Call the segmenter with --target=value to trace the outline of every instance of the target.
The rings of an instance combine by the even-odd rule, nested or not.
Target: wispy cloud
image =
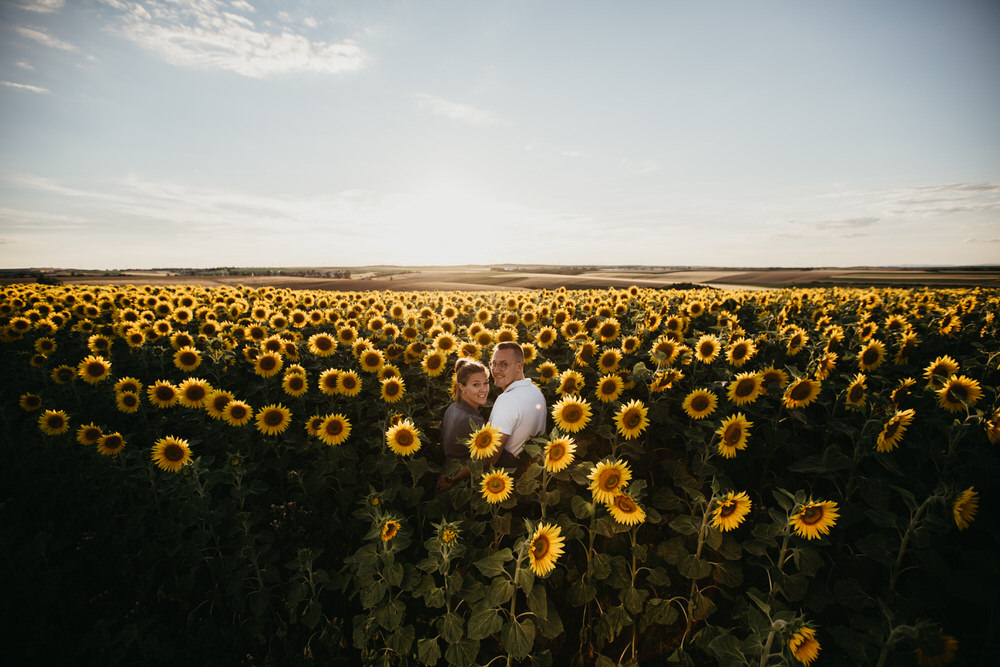
[[[38,13],[52,13],[60,9],[65,6],[65,0],[19,0],[13,4],[19,7],[26,10]]]
[[[74,52],[78,50],[74,45],[59,39],[51,35],[40,29],[26,26],[15,26],[16,32],[22,36],[49,47],[70,52]]]
[[[500,119],[491,111],[452,101],[433,95],[425,93],[417,93],[413,96],[421,110],[433,115],[475,126],[492,126],[501,124]]]
[[[7,81],[0,81],[0,85],[11,88],[28,91],[41,94],[47,94],[51,92],[43,87]]]
[[[269,32],[259,27],[253,18],[235,12],[254,13],[252,5],[244,1],[202,0],[196,3],[182,3],[169,0],[151,0],[142,3],[129,0],[101,0],[107,5],[117,10],[119,14],[111,27],[173,65],[201,69],[220,69],[255,78],[294,72],[312,72],[338,74],[360,70],[366,65],[367,56],[359,46],[350,40],[338,42],[313,41],[289,28]]]

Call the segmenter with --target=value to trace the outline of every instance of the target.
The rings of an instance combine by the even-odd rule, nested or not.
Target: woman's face
[[[489,382],[486,373],[476,373],[469,376],[465,384],[459,384],[460,398],[476,407],[483,406],[486,402],[489,390]]]

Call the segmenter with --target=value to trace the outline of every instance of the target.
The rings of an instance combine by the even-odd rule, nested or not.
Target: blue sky
[[[1000,251],[1000,2],[963,0],[646,2],[434,1],[279,2],[275,0],[9,0],[0,4],[0,267],[146,268],[176,266],[356,266],[370,264],[546,263],[741,266],[827,266],[998,263]]]

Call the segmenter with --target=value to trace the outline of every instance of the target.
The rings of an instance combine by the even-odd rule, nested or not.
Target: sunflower
[[[468,439],[468,447],[471,459],[484,460],[490,459],[500,449],[501,441],[501,435],[500,429],[488,422],[471,434]]]
[[[73,367],[65,364],[60,364],[51,370],[50,377],[56,384],[64,384],[71,381],[78,376]]]
[[[593,466],[588,478],[590,482],[589,488],[592,493],[595,502],[606,504],[612,501],[614,497],[623,493],[623,489],[631,479],[631,471],[627,463],[619,459],[612,462],[608,459],[600,462]]]
[[[789,649],[797,660],[807,666],[817,658],[821,647],[818,641],[815,637],[815,631],[807,626],[803,626],[796,632],[795,632],[789,641]]]
[[[952,508],[953,516],[956,524],[960,530],[966,530],[974,519],[978,509],[978,494],[972,486],[961,493],[955,501]]]
[[[242,426],[250,422],[253,417],[253,411],[250,405],[240,400],[232,400],[226,404],[223,413],[223,420],[228,424],[235,427]]]
[[[982,392],[979,382],[965,376],[952,375],[937,392],[939,406],[952,413],[959,412],[966,410],[976,404],[982,396]]]
[[[278,435],[287,429],[291,422],[291,412],[281,404],[270,404],[260,409],[255,416],[257,430],[265,435]]]
[[[504,471],[494,471],[482,474],[480,488],[482,496],[488,503],[493,504],[501,503],[508,499],[513,491],[514,485],[513,479]]]
[[[178,395],[178,402],[183,406],[190,408],[203,408],[207,398],[213,389],[209,383],[204,380],[197,378],[187,378],[177,387]]]
[[[724,532],[734,529],[740,525],[751,510],[752,503],[745,491],[737,492],[731,491],[717,501],[715,507],[711,510],[712,516],[711,525],[718,530]]]
[[[77,365],[77,373],[80,378],[91,384],[96,384],[108,377],[111,367],[111,362],[100,356],[93,355],[89,355]]]
[[[539,330],[535,337],[535,343],[539,348],[546,349],[552,345],[558,337],[558,333],[553,327],[545,326]]]
[[[102,334],[94,334],[88,338],[87,346],[90,351],[96,354],[109,351],[111,346],[111,340]]]
[[[265,378],[276,375],[281,369],[283,365],[282,355],[275,351],[267,351],[259,355],[254,361],[254,372],[259,376]]]
[[[650,392],[655,393],[661,393],[672,387],[674,383],[684,378],[684,373],[676,369],[667,369],[663,371],[656,373],[648,385]]]
[[[783,397],[783,403],[786,408],[792,409],[806,406],[815,401],[820,392],[821,386],[820,382],[807,378],[802,378],[791,384],[787,388]]]
[[[24,410],[30,412],[40,409],[42,404],[42,400],[40,396],[32,393],[25,393],[19,397],[19,406]]]
[[[915,412],[912,408],[895,413],[884,426],[877,439],[876,446],[876,451],[884,453],[889,452],[895,449],[902,439],[903,435],[915,416]]]
[[[946,355],[938,358],[924,369],[924,376],[927,380],[927,384],[936,388],[943,387],[948,378],[958,373],[959,369],[959,365],[954,359]]]
[[[606,319],[603,323],[601,323],[596,332],[602,342],[607,343],[614,341],[620,334],[621,329],[619,321],[614,317]]]
[[[147,393],[150,403],[159,408],[170,408],[178,402],[179,397],[177,388],[167,381],[159,380],[147,388]]]
[[[747,446],[747,440],[750,434],[750,428],[754,425],[741,413],[737,413],[723,421],[719,429],[714,432],[722,436],[717,446],[719,454],[726,458],[734,458],[738,450],[744,450]]]
[[[142,391],[143,387],[142,383],[137,379],[133,377],[124,377],[114,384],[114,391],[117,393],[126,392],[139,393]]]
[[[984,420],[985,424],[984,425],[988,439],[993,444],[1000,442],[1000,409],[996,409],[988,420]]]
[[[138,394],[134,392],[127,391],[121,392],[115,394],[116,403],[116,407],[120,412],[128,414],[138,412],[141,402],[141,400]]]
[[[547,382],[558,376],[558,368],[552,361],[546,361],[541,364],[537,368],[540,380],[543,382]]]
[[[606,506],[608,510],[616,521],[621,524],[628,526],[633,526],[643,522],[646,517],[646,513],[634,500],[630,495],[624,493],[614,497]]]
[[[866,399],[865,393],[867,378],[864,374],[858,373],[847,388],[845,395],[845,400],[848,405],[860,408],[864,406]]]
[[[447,355],[441,351],[433,350],[425,354],[421,362],[421,370],[429,377],[437,377],[445,370],[447,359]]]
[[[387,543],[397,536],[401,529],[401,525],[398,520],[392,518],[388,518],[383,520],[380,532],[380,536],[383,542]]]
[[[402,399],[405,392],[405,384],[403,378],[392,377],[381,380],[381,399],[387,403],[395,403]]]
[[[809,340],[808,333],[796,325],[790,325],[782,334],[788,336],[786,351],[787,356],[795,356]]]
[[[759,372],[763,386],[768,388],[771,383],[776,384],[779,388],[783,388],[789,384],[789,378],[786,372],[773,366],[769,366]]]
[[[828,534],[831,527],[834,526],[839,516],[837,503],[833,501],[810,501],[806,503],[794,514],[790,517],[789,524],[796,534],[807,539],[817,539],[822,535]]]
[[[617,375],[613,374],[609,374],[603,376],[599,379],[595,390],[596,398],[600,401],[606,403],[617,400],[624,390],[624,381]]]
[[[591,406],[586,400],[576,396],[566,395],[552,407],[551,413],[557,425],[561,430],[573,433],[578,432],[585,428],[591,417]]]
[[[824,356],[819,359],[814,373],[817,380],[822,381],[830,377],[830,376],[835,369],[838,358],[838,354],[836,353],[829,352],[824,354]]]
[[[285,393],[292,397],[302,396],[308,392],[308,384],[306,375],[298,373],[286,372],[282,381],[282,388]]]
[[[369,373],[377,373],[385,363],[385,358],[381,351],[374,349],[367,349],[362,352],[359,357],[359,363],[362,371]]]
[[[615,416],[614,421],[618,432],[626,439],[634,439],[648,427],[649,421],[647,416],[648,412],[648,408],[639,400],[633,400],[622,406]]]
[[[338,374],[337,379],[337,393],[349,397],[357,395],[362,390],[362,382],[360,377],[353,371],[343,371]]]
[[[204,408],[213,419],[224,419],[226,405],[235,398],[230,392],[222,390],[212,390],[206,399],[204,404]]]
[[[312,355],[319,357],[326,357],[335,353],[338,344],[335,338],[326,333],[318,333],[311,336],[307,342],[307,348]]]
[[[899,405],[902,401],[910,396],[913,388],[916,384],[916,380],[911,377],[907,377],[900,380],[897,386],[892,392],[890,396],[890,402],[895,406]]]
[[[351,425],[349,420],[342,414],[334,414],[323,418],[317,429],[316,436],[324,443],[331,446],[336,446],[341,444],[346,441],[351,432]]]
[[[551,473],[556,473],[565,469],[573,462],[577,445],[572,437],[559,437],[548,442],[544,451],[544,468]]]
[[[104,433],[101,428],[95,424],[91,423],[80,427],[77,431],[76,436],[76,441],[82,445],[93,445],[97,443]]]
[[[185,465],[192,461],[190,446],[186,440],[171,436],[167,436],[156,441],[151,450],[151,459],[157,467],[168,472],[177,472]]]
[[[955,660],[958,650],[958,640],[951,636],[939,633],[929,640],[933,643],[925,649],[924,645],[915,649],[915,656],[920,667],[940,667]]]
[[[119,453],[124,447],[126,443],[119,432],[102,435],[96,444],[97,451],[103,455],[110,456]]]
[[[751,404],[757,399],[763,390],[763,384],[761,379],[759,373],[753,373],[745,372],[736,375],[734,379],[730,384],[727,391],[727,395],[731,402],[737,405]]]
[[[385,434],[387,445],[395,454],[402,456],[411,456],[421,448],[421,441],[419,432],[413,422],[409,419],[405,419],[390,427]]]
[[[597,369],[601,372],[607,374],[613,373],[617,370],[622,358],[622,353],[616,349],[607,349],[601,353],[597,360]]]
[[[718,397],[712,392],[706,389],[696,389],[687,395],[682,404],[683,410],[693,419],[702,419],[710,415],[715,411],[718,401]]]
[[[858,361],[860,370],[865,371],[869,371],[878,367],[883,361],[885,357],[885,346],[881,341],[873,339],[862,348],[858,355]]]
[[[561,528],[555,524],[539,523],[530,540],[528,549],[529,565],[533,573],[537,576],[544,576],[548,574],[555,568],[555,564],[559,556],[563,553],[565,539],[561,535]]]
[[[584,386],[584,376],[579,372],[572,369],[568,369],[559,374],[559,385],[556,391],[560,396],[569,395],[580,394]]]
[[[201,356],[198,350],[190,346],[184,346],[174,352],[173,359],[173,364],[180,370],[188,372],[195,370],[202,362]]]
[[[732,342],[727,352],[726,357],[730,364],[736,367],[741,367],[752,358],[756,353],[756,346],[752,340],[745,338],[740,338]]]
[[[324,394],[331,395],[336,395],[338,391],[338,379],[340,372],[338,369],[327,369],[320,374],[318,382],[320,389]]]
[[[667,366],[671,365],[681,353],[683,346],[667,336],[662,336],[654,343],[650,353],[651,360],[655,362],[659,366]]]

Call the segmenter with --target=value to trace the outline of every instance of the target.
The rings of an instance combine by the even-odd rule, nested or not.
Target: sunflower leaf
[[[523,659],[529,655],[534,644],[536,628],[533,621],[529,617],[523,621],[513,619],[503,626],[500,636],[505,648],[510,656],[516,659]]]

